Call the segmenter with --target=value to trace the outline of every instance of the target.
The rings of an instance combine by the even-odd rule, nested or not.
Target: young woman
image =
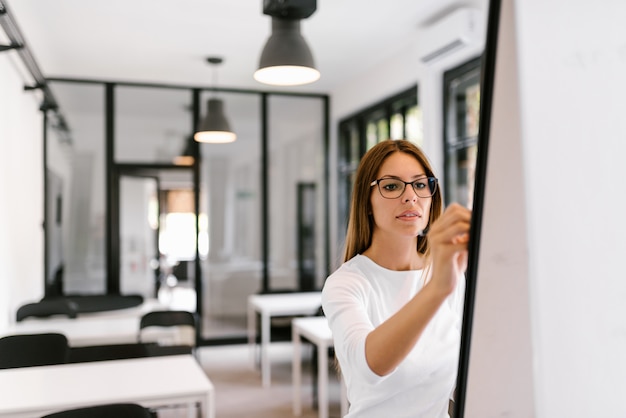
[[[352,198],[343,265],[328,278],[323,289],[323,309],[333,333],[336,355],[348,390],[349,418],[413,417],[436,418],[446,417],[455,386],[459,351],[465,272],[471,212],[458,204],[452,204],[444,211],[438,182],[426,157],[418,147],[406,140],[386,140],[371,148],[363,157],[357,171]]]

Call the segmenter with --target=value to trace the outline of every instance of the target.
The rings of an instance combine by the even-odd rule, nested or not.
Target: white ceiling
[[[271,32],[271,17],[262,13],[264,0],[2,0],[19,28],[43,75],[48,78],[71,78],[181,85],[185,86],[247,89],[259,91],[290,91],[329,94],[354,78],[355,74],[364,73],[406,50],[418,40],[419,28],[456,8],[468,5],[483,9],[488,0],[317,0],[317,10],[301,23],[301,30],[313,53],[322,79],[307,86],[285,87],[266,86],[253,79],[262,49]],[[101,89],[79,89],[66,84],[51,88],[71,129],[76,126],[72,117],[77,112],[104,112],[92,106],[102,106]],[[258,125],[246,122],[250,113],[244,103],[231,96],[226,110],[240,139],[226,146],[211,145],[212,154],[238,153],[250,146],[244,139],[258,136]],[[162,100],[152,100],[142,93],[124,109],[124,114],[141,118],[145,112],[153,117],[161,112],[170,116],[179,113],[188,118],[189,95],[174,92],[171,102],[172,109],[163,107]],[[188,131],[171,131],[163,117],[164,133],[144,139],[153,143],[156,139],[174,155],[182,150]],[[213,69],[205,59],[210,56],[221,56],[225,62]],[[289,110],[297,112],[300,107]]]
[[[271,31],[271,18],[262,12],[263,0],[106,0],[5,0],[5,4],[17,23],[44,76],[165,83],[211,87],[215,82],[221,87],[267,90],[268,86],[260,84],[252,78],[263,46]],[[317,0],[317,9],[312,16],[302,21],[302,33],[312,49],[316,63],[322,75],[320,80],[307,86],[290,87],[300,92],[328,93],[360,72],[381,62],[414,41],[419,25],[454,7],[477,3],[477,1],[439,0]],[[225,62],[214,72],[206,61],[207,56],[221,56]]]

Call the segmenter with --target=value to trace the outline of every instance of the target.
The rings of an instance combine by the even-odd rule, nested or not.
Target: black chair
[[[12,335],[0,338],[0,369],[5,369],[23,367],[53,365],[67,363],[69,356],[69,351],[68,340],[63,334],[53,333],[44,333],[40,334],[32,334]]]
[[[43,416],[42,418],[152,418],[154,415],[149,409],[137,404],[129,403],[121,403],[119,404],[113,404],[99,405],[62,411]]]
[[[155,311],[149,312],[143,315],[140,321],[138,336],[138,341],[142,343],[156,342],[160,345],[182,346],[184,345],[195,348],[196,344],[196,321],[195,316],[191,312],[180,310],[166,310],[162,311]],[[164,338],[164,328],[169,328],[171,332]]]
[[[144,297],[140,295],[101,294],[69,294],[61,296],[52,296],[43,298],[42,301],[54,301],[63,300],[74,304],[76,310],[79,314],[86,313],[100,312],[125,309],[136,307],[140,305],[144,302]]]
[[[149,356],[148,344],[127,343],[129,344],[111,344],[88,346],[70,347],[68,362],[73,363],[127,359],[140,358]]]
[[[155,343],[128,343],[124,344],[113,344],[89,346],[70,347],[68,363],[76,363],[100,361],[128,359],[172,355],[189,354],[193,354],[193,348],[186,345],[182,345],[162,346]]]
[[[70,318],[76,318],[78,311],[78,307],[76,303],[72,301],[64,299],[45,299],[38,302],[30,303],[20,306],[16,313],[16,321],[18,322],[30,317],[47,317],[55,315],[64,315]]]
[[[138,341],[143,344],[149,344],[148,354],[152,356],[164,355],[185,354],[190,353],[195,356],[196,338],[196,317],[190,312],[182,310],[162,310],[148,312],[141,317],[139,326],[138,337]],[[165,330],[170,331],[165,334]]]

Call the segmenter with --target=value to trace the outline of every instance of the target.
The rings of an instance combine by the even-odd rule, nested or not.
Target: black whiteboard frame
[[[489,4],[485,46],[481,66],[481,89],[479,117],[478,145],[475,176],[475,180],[470,231],[470,239],[468,245],[468,265],[466,273],[466,290],[462,326],[456,393],[453,418],[464,418],[464,414],[467,391],[467,380],[469,368],[471,340],[479,255],[487,168],[492,107],[496,68],[496,61],[501,5],[501,0],[490,0]]]

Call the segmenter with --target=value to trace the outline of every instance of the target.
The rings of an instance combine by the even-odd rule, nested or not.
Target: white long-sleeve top
[[[391,373],[381,378],[369,368],[365,356],[365,342],[367,334],[391,316],[409,301],[424,285],[423,270],[403,271],[394,271],[383,268],[365,256],[358,255],[345,263],[328,277],[322,292],[322,305],[332,331],[336,354],[347,389],[350,406],[347,418],[411,417],[436,418],[448,417],[448,405],[454,390],[457,374],[465,283],[464,277],[460,277],[454,293],[447,298],[425,329],[418,342],[402,363]]]

